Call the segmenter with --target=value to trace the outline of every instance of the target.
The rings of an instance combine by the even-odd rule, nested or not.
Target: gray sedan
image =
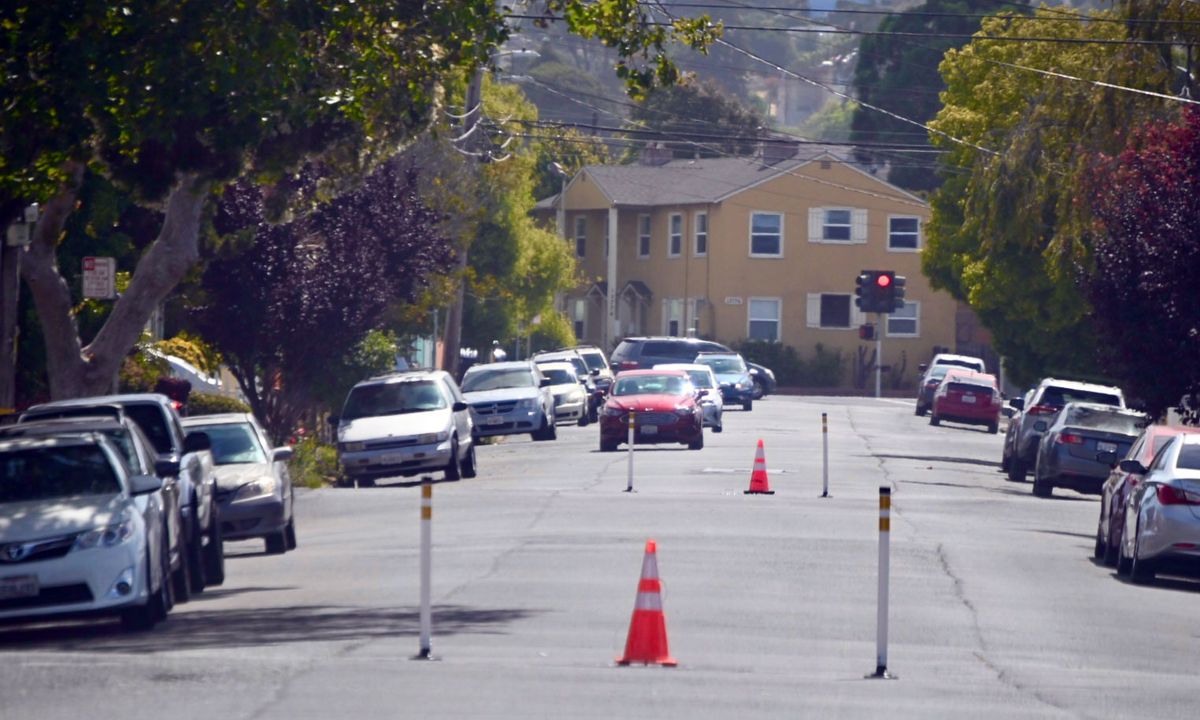
[[[1118,573],[1140,584],[1152,582],[1159,570],[1176,568],[1194,570],[1200,563],[1200,434],[1182,434],[1174,437],[1160,450],[1148,468],[1133,460],[1121,461],[1121,470],[1145,476],[1143,482],[1139,483],[1126,505],[1125,529],[1118,560]]]
[[[1118,459],[1126,455],[1147,421],[1145,416],[1139,413],[1097,403],[1074,402],[1065,404],[1047,429],[1044,420],[1035,421],[1034,430],[1044,433],[1039,442],[1034,474],[1033,493],[1040,497],[1049,497],[1054,487],[1066,487],[1082,493],[1100,494],[1105,480]]]
[[[251,414],[232,413],[187,418],[182,421],[188,431],[202,431],[210,437],[217,479],[217,499],[223,536],[227,540],[263,538],[269,554],[281,554],[296,547],[296,539],[293,501],[294,493],[286,462],[293,455],[290,447],[271,448],[265,432]]]

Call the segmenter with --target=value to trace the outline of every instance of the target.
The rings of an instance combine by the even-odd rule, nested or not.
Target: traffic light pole
[[[882,341],[883,329],[885,325],[884,313],[876,313],[877,317],[877,330],[875,336],[876,341],[875,376],[875,398],[881,398],[881,377],[882,355]]]

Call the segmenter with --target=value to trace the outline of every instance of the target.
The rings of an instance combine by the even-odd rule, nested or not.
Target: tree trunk
[[[198,241],[200,217],[207,198],[208,182],[192,175],[182,177],[168,198],[163,225],[158,236],[138,263],[129,286],[116,302],[112,312],[93,341],[82,348],[71,302],[70,291],[58,270],[55,252],[61,229],[73,205],[78,182],[51,201],[22,267],[22,277],[30,287],[45,335],[51,396],[60,399],[113,392],[119,369],[127,354],[135,345],[152,313],[184,276],[199,256]]]

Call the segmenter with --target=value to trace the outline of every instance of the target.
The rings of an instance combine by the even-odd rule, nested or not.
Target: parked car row
[[[125,394],[49,403],[28,408],[14,424],[0,428],[0,619],[69,615],[117,614],[129,629],[148,629],[163,619],[174,605],[225,581],[224,539],[264,538],[268,552],[280,553],[296,547],[291,485],[286,466],[291,448],[270,449],[265,433],[250,414],[233,414],[181,419],[171,400],[159,394]]]

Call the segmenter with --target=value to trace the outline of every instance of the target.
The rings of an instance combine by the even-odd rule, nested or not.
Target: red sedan
[[[621,371],[615,378],[608,398],[600,414],[600,450],[604,452],[616,450],[620,443],[628,443],[629,413],[634,412],[634,444],[680,443],[688,445],[689,449],[698,450],[703,447],[702,410],[698,400],[699,394],[684,370],[650,370]]]
[[[990,433],[997,433],[1002,400],[993,375],[966,370],[952,370],[946,374],[934,395],[931,405],[930,425],[938,426],[942,421],[986,425]]]
[[[1119,549],[1123,540],[1127,501],[1142,479],[1142,475],[1123,471],[1115,463],[1116,459],[1134,459],[1144,467],[1149,467],[1153,458],[1171,437],[1183,433],[1199,433],[1200,428],[1157,425],[1151,425],[1146,427],[1124,458],[1114,458],[1114,466],[1102,489],[1100,514],[1093,557],[1109,566],[1117,565]]]

